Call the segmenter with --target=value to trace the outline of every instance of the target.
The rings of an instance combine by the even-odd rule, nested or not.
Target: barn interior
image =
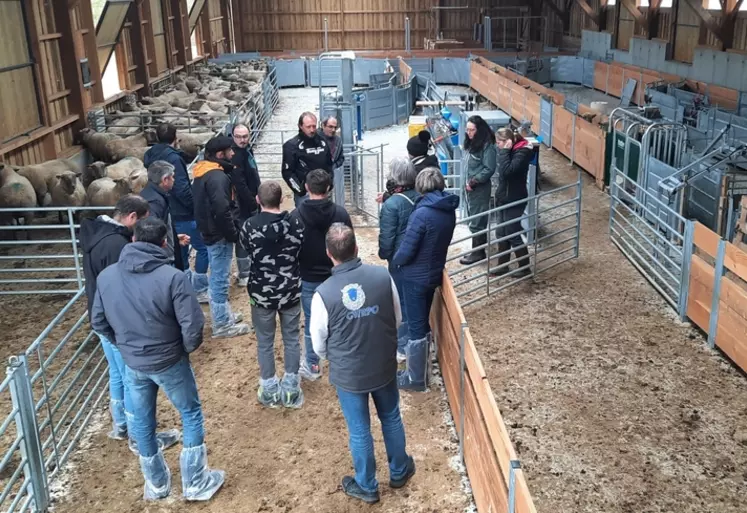
[[[7,373],[0,387],[0,510],[9,512],[146,511],[138,462],[124,445],[108,439],[108,365],[88,318],[78,234],[82,219],[111,211],[120,195],[139,192],[148,178],[143,159],[159,123],[175,124],[190,168],[202,159],[206,140],[246,123],[262,180],[281,180],[281,143],[297,133],[298,116],[303,110],[337,117],[345,150],[345,205],[354,220],[361,258],[377,265],[379,203],[392,158],[407,155],[405,140],[427,128],[449,191],[461,199],[444,277],[430,314],[435,337],[429,393],[402,395],[403,418],[419,474],[405,493],[383,490],[381,511],[577,512],[682,511],[743,512],[747,483],[747,172],[747,1],[723,0],[0,0],[0,322]],[[345,425],[334,390],[325,380],[305,386],[306,405],[299,411],[268,411],[256,403],[256,339],[251,333],[234,342],[209,338],[192,359],[205,412],[211,462],[228,472],[227,485],[202,511],[357,512],[338,488],[339,476],[350,470]],[[524,133],[539,155],[528,177],[529,199],[522,222],[524,242],[531,255],[528,275],[491,276],[501,206],[488,213],[487,262],[459,265],[471,242],[465,191],[465,126],[472,115],[481,115],[493,129],[509,126]],[[178,415],[163,397],[159,400],[159,428],[180,424]],[[231,285],[231,301],[246,318],[251,310],[245,289]],[[176,496],[157,505],[158,511],[181,511],[185,506]],[[380,434],[374,435],[378,462],[386,461]],[[284,208],[293,209],[292,193],[284,186]],[[166,456],[172,468],[178,468],[178,452]]]

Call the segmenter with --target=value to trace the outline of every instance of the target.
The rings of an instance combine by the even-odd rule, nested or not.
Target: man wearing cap
[[[232,209],[231,181],[229,175],[232,169],[231,160],[234,153],[232,149],[233,141],[231,137],[217,136],[208,141],[205,147],[205,160],[198,162],[193,171],[193,193],[196,224],[208,249],[210,270],[209,291],[213,333],[213,338],[227,338],[247,334],[250,330],[248,325],[241,323],[241,315],[232,313],[228,300],[230,270],[233,254],[233,246],[238,240],[238,232]]]

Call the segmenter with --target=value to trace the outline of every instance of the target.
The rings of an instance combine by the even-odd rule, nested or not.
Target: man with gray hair
[[[343,143],[341,137],[336,134],[339,127],[339,122],[335,117],[330,115],[322,121],[322,127],[318,134],[325,139],[329,145],[332,161],[332,166],[334,171],[333,180],[334,202],[339,205],[344,206],[344,164]]]
[[[348,427],[349,443],[356,475],[342,478],[342,488],[347,495],[371,504],[380,501],[373,442],[370,428],[369,395],[372,396],[381,424],[389,466],[390,488],[403,488],[415,473],[414,460],[406,453],[406,439],[399,406],[399,391],[397,385],[397,329],[402,319],[397,288],[385,267],[363,264],[360,258],[353,229],[342,223],[334,223],[326,234],[327,254],[334,264],[331,277],[319,286],[313,296],[310,332],[315,354],[329,360],[330,383],[336,387],[340,405]]]
[[[170,163],[163,160],[156,160],[148,168],[148,184],[141,192],[141,196],[149,202],[150,215],[163,221],[167,226],[167,254],[173,259],[174,265],[177,269],[184,270],[186,266],[183,260],[181,251],[175,251],[175,240],[181,245],[189,244],[190,238],[186,235],[178,235],[171,218],[170,207],[170,192],[174,186],[175,180],[175,167]]]

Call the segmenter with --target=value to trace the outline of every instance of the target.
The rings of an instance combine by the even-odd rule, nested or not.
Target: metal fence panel
[[[394,88],[396,99],[396,103],[397,123],[402,123],[408,120],[409,116],[412,111],[411,94],[411,84],[406,85],[408,86]]]
[[[585,59],[580,57],[568,56],[559,56],[551,59],[551,79],[556,82],[579,83],[579,77],[583,77],[583,68]]]
[[[542,138],[542,142],[548,147],[552,147],[552,135],[553,113],[553,103],[543,98],[541,100],[540,127],[540,135]]]
[[[341,59],[324,59],[321,63],[321,85],[324,87],[336,87],[342,71],[341,67],[342,65]],[[320,83],[320,65],[318,59],[306,60],[309,80],[308,82],[311,87],[319,87]]]
[[[278,87],[301,87],[306,86],[306,66],[305,61],[299,59],[287,60],[283,59],[274,61],[274,66],[276,70]]]
[[[384,86],[394,82],[393,78],[397,75],[393,72],[383,73],[375,73],[370,76],[370,82],[371,86],[376,87]]]
[[[433,72],[433,63],[432,59],[428,58],[413,58],[409,59],[405,59],[405,61],[411,68],[414,72],[419,74],[424,73],[429,74]]]
[[[582,79],[582,85],[590,88],[594,88],[595,61],[588,59],[582,59],[583,72]]]
[[[386,68],[386,59],[356,58],[354,62],[354,80],[356,85],[371,85],[370,76],[379,73],[384,73]]]
[[[659,189],[659,182],[663,179],[676,173],[677,169],[668,165],[652,156],[649,156],[647,163],[643,186],[648,193],[643,195],[642,199],[646,209],[645,215],[648,220],[652,222],[658,221],[671,225],[674,223],[675,219],[669,217],[672,208],[660,208],[661,205],[669,205],[669,196]]]
[[[367,129],[371,130],[388,126],[395,124],[393,98],[393,88],[390,86],[385,88],[369,90],[365,93],[366,97],[366,109]]]
[[[433,63],[435,82],[441,84],[450,84],[469,85],[470,81],[470,64],[468,59],[464,58],[453,58],[448,57],[444,58],[434,58]]]

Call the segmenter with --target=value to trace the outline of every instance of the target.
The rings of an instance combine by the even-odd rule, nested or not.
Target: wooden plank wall
[[[747,372],[747,253],[727,241],[724,264],[728,272],[720,278],[721,289],[718,301],[719,307],[715,338],[715,344],[733,361],[743,370]],[[688,297],[687,316],[705,332],[709,334],[716,271],[713,262],[717,255],[719,240],[719,235],[699,223],[695,223],[694,244],[697,249],[692,256]]]
[[[78,152],[80,148],[74,145],[76,133],[87,124],[87,113],[90,109],[116,103],[129,92],[142,90],[146,92],[151,81],[159,80],[197,61],[198,56],[193,57],[189,37],[187,0],[134,0],[115,48],[120,85],[124,93],[104,99],[91,0],[25,0],[27,28],[19,14],[20,1],[0,0],[0,67],[18,64],[20,59],[34,62],[33,67],[19,69],[11,74],[0,73],[0,118],[4,120],[0,132],[0,159],[15,165],[32,164]],[[198,23],[210,24],[211,16],[217,19],[216,33],[218,44],[203,48],[202,56],[216,55],[231,45],[220,44],[231,20],[220,13],[227,13],[230,0],[210,0],[211,7],[205,6]],[[91,75],[90,87],[84,87],[79,61],[88,58]]]
[[[599,126],[574,115],[563,108],[565,98],[562,94],[545,87],[507,69],[482,59],[471,62],[471,87],[477,91],[517,121],[530,121],[534,132],[540,133],[540,104],[542,95],[553,100],[554,105],[553,112],[553,132],[552,143],[554,148],[574,161],[595,178],[597,185],[603,188],[605,154],[606,148],[606,132]],[[579,110],[581,114],[585,113],[584,107],[580,105]]]
[[[483,513],[500,513],[508,511],[508,490],[510,461],[518,460],[469,329],[465,327],[463,341],[465,349],[464,422],[464,457],[478,512]],[[453,417],[458,431],[460,427],[461,400],[460,395],[460,355],[461,331],[466,322],[448,273],[444,273],[443,284],[435,296],[431,314],[431,322],[437,338],[438,357]],[[523,471],[518,469],[515,473],[516,496],[515,509],[516,513],[536,513]]]

